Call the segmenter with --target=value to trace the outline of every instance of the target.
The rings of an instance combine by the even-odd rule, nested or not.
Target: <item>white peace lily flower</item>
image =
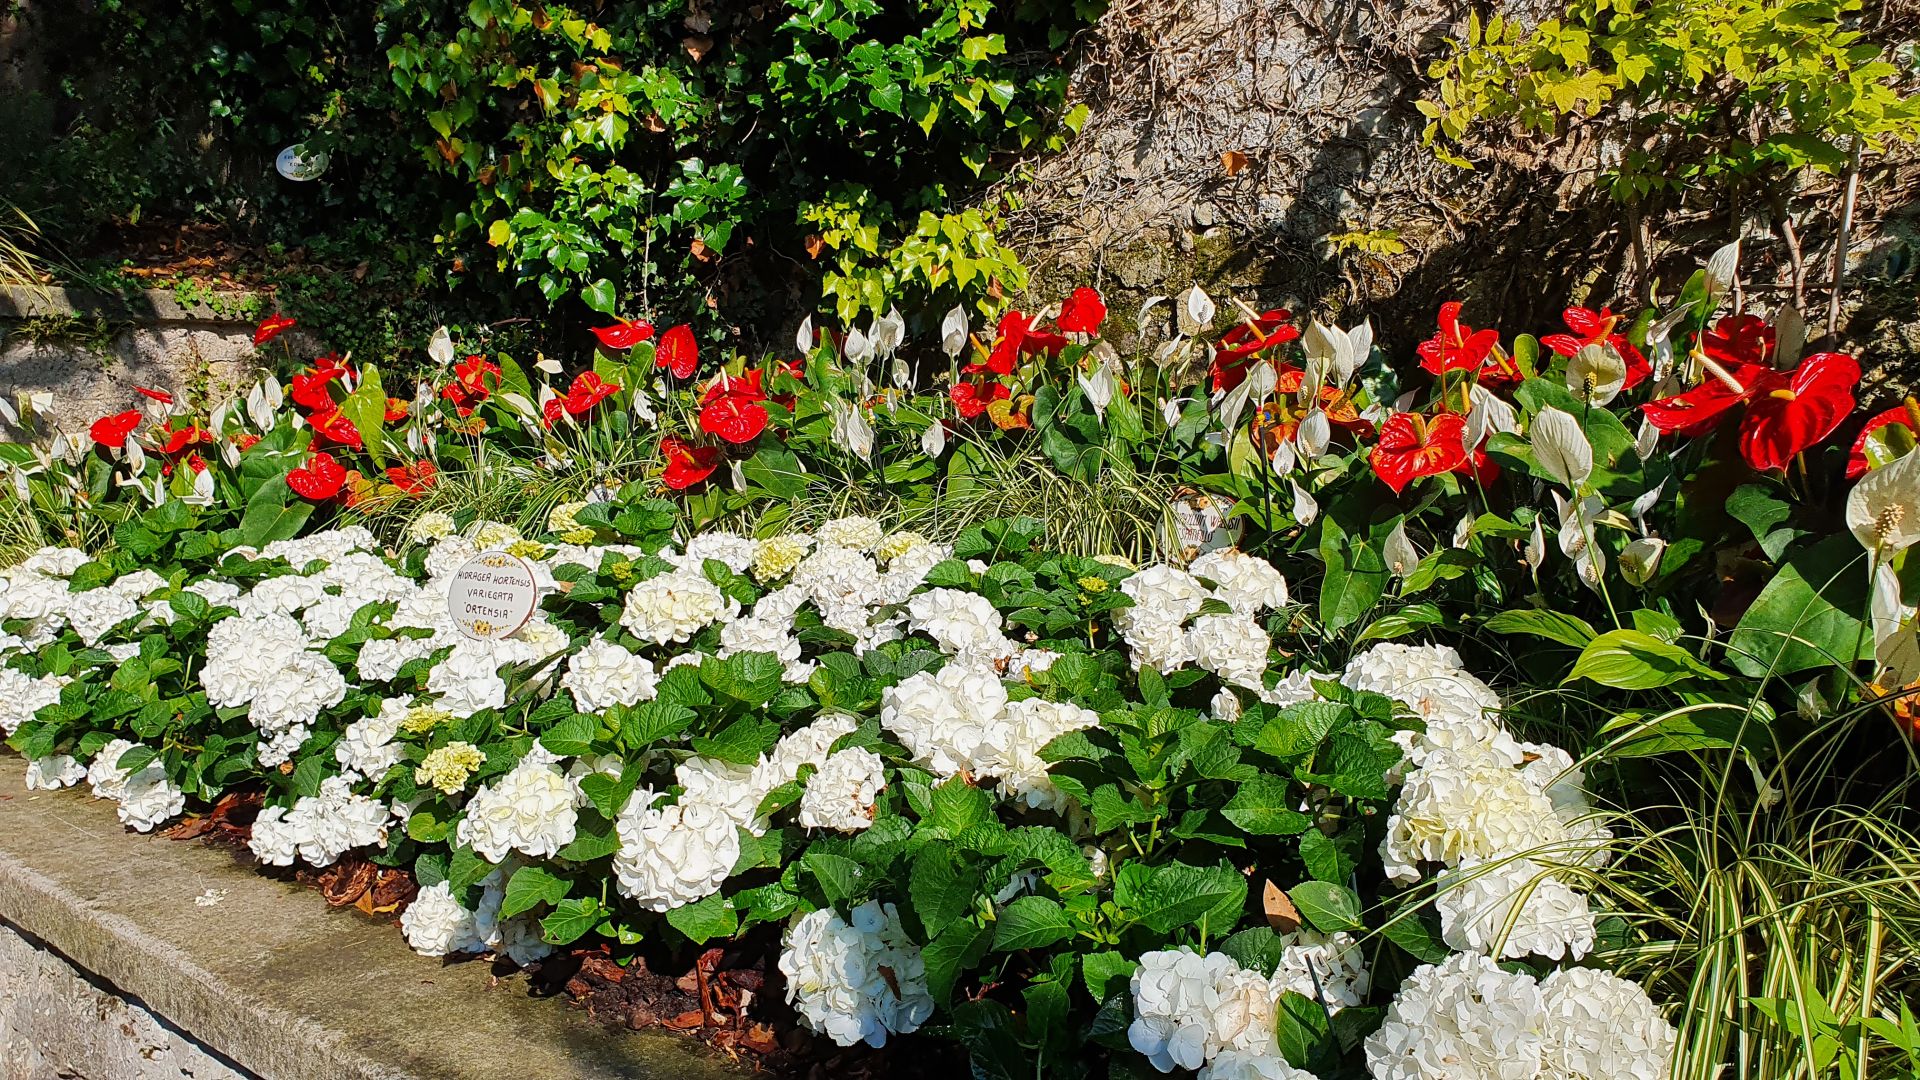
[[[896,307],[890,309],[887,315],[875,320],[870,329],[869,335],[877,355],[883,358],[892,356],[903,343],[906,327],[904,319]]]
[[[815,345],[815,334],[812,316],[808,315],[797,328],[795,338],[795,345],[798,352],[804,357],[812,352]]]
[[[1884,562],[1920,540],[1920,452],[1911,452],[1873,470],[1862,477],[1849,494],[1845,514],[1846,525],[1863,547]]]
[[[1275,451],[1270,460],[1270,465],[1276,474],[1282,476],[1289,476],[1294,470],[1297,463],[1297,456],[1292,441],[1282,441],[1277,446]]]
[[[1591,405],[1607,405],[1623,390],[1627,372],[1626,363],[1616,350],[1604,343],[1594,343],[1582,346],[1568,362],[1565,371],[1566,382],[1577,398]]]
[[[1304,527],[1310,526],[1317,518],[1320,506],[1310,493],[1295,480],[1289,477],[1293,503],[1292,508],[1292,515],[1298,524]]]
[[[947,441],[946,425],[943,420],[936,418],[923,432],[920,439],[920,446],[923,453],[930,458],[938,458],[944,451]]]
[[[853,454],[864,461],[869,460],[873,449],[874,431],[866,419],[862,407],[836,400],[832,405],[834,418],[830,436],[834,445]]]
[[[1105,410],[1117,392],[1118,382],[1112,370],[1106,364],[1096,364],[1091,377],[1082,373],[1076,376],[1079,385],[1098,416],[1103,419]]]
[[[1302,456],[1310,463],[1325,454],[1331,439],[1330,423],[1324,411],[1316,406],[1308,412],[1296,428],[1294,440]]]
[[[950,358],[958,357],[967,345],[969,333],[969,317],[964,305],[958,304],[943,317],[941,331],[943,352]]]
[[[1176,301],[1176,316],[1179,332],[1189,337],[1195,336],[1210,327],[1216,315],[1216,304],[1196,283],[1180,294]]]
[[[1419,564],[1421,556],[1406,534],[1404,517],[1395,526],[1382,546],[1382,557],[1393,576],[1404,578]]]
[[[873,341],[863,332],[856,328],[849,328],[844,341],[844,354],[846,359],[854,363],[864,363],[873,358],[875,350]]]
[[[427,349],[428,355],[436,364],[442,367],[450,366],[454,359],[454,349],[448,327],[440,326],[432,333]]]
[[[1533,420],[1529,434],[1536,462],[1555,479],[1570,490],[1577,490],[1591,475],[1594,463],[1592,447],[1576,418],[1561,410],[1549,407],[1541,411]]]
[[[1659,429],[1655,427],[1650,419],[1644,417],[1636,434],[1634,449],[1637,457],[1643,461],[1650,460],[1657,448],[1660,435]]]
[[[1628,583],[1636,586],[1643,586],[1656,575],[1667,545],[1665,540],[1655,537],[1643,537],[1630,542],[1619,555],[1621,573]]]

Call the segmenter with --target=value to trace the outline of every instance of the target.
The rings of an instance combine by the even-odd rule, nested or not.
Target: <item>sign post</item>
[[[504,552],[493,551],[480,554],[466,562],[454,575],[447,598],[449,616],[462,634],[474,640],[495,641],[503,639],[518,631],[530,620],[539,603],[540,590],[531,565],[520,557]]]

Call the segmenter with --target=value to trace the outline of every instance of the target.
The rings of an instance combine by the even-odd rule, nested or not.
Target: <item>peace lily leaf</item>
[[[1724,679],[1725,675],[1702,664],[1682,648],[1664,642],[1639,630],[1620,629],[1601,634],[1586,645],[1567,681],[1585,677],[1603,685],[1624,689],[1651,689],[1692,677]]]

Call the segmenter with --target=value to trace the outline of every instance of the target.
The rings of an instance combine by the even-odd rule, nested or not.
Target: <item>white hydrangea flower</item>
[[[879,522],[872,518],[859,516],[850,516],[827,521],[816,529],[814,535],[817,541],[824,545],[832,545],[864,552],[869,552],[879,547],[886,538],[886,534]]]
[[[975,758],[975,772],[982,777],[995,777],[1000,795],[1023,802],[1027,807],[1063,810],[1067,799],[1048,776],[1049,763],[1040,756],[1046,745],[1067,732],[1099,726],[1099,715],[1073,704],[1027,699],[1007,704],[1000,722],[991,726],[982,742],[984,752]]]
[[[141,601],[153,592],[169,587],[167,579],[151,569],[141,568],[118,577],[108,586],[111,590],[133,601]]]
[[[1365,1055],[1374,1080],[1532,1080],[1541,1075],[1547,1032],[1552,1026],[1540,988],[1532,977],[1505,972],[1491,959],[1478,953],[1458,953],[1439,965],[1422,965],[1401,987],[1380,1028],[1365,1039]]]
[[[560,686],[571,693],[579,711],[598,714],[614,706],[631,706],[655,697],[658,679],[652,663],[612,641],[596,637],[568,659],[566,673],[560,678]]]
[[[676,781],[683,787],[682,803],[699,803],[718,810],[736,824],[757,836],[767,832],[768,822],[758,816],[759,805],[770,790],[785,780],[767,783],[762,775],[762,766],[739,764],[696,755],[681,762],[675,768]]]
[[[1669,1080],[1676,1033],[1640,985],[1603,971],[1576,967],[1555,971],[1540,982],[1540,990],[1548,1020],[1540,1080]]]
[[[1211,1013],[1204,1051],[1209,1061],[1228,1051],[1268,1056],[1278,1051],[1275,1036],[1276,996],[1267,977],[1235,966],[1231,971],[1221,972],[1213,991],[1218,1001]]]
[[[1194,659],[1182,624],[1198,611],[1210,594],[1192,574],[1165,564],[1155,564],[1142,569],[1121,582],[1121,591],[1134,601],[1133,606],[1119,610],[1113,620],[1130,650],[1135,669],[1150,667],[1164,674],[1177,669]]]
[[[854,832],[868,828],[872,823],[878,793],[885,785],[883,760],[875,752],[862,748],[850,748],[831,754],[806,783],[797,818],[801,827],[833,829],[844,832]]]
[[[467,535],[480,551],[503,549],[513,545],[525,538],[515,526],[502,522],[486,519],[478,519],[466,531]]]
[[[334,755],[342,770],[342,775],[352,779],[380,780],[401,758],[403,747],[394,742],[401,725],[413,703],[412,698],[389,698],[384,701],[378,713],[360,718],[348,725],[334,746]]]
[[[746,573],[753,564],[758,546],[751,538],[724,532],[702,533],[687,542],[681,555],[668,559],[691,573],[702,574],[705,560],[712,559],[723,563],[735,574]]]
[[[1228,547],[1201,554],[1189,564],[1188,571],[1197,577],[1215,582],[1213,595],[1229,605],[1239,615],[1253,616],[1264,610],[1285,607],[1290,600],[1285,578],[1266,560]]]
[[[120,821],[139,832],[150,832],[158,825],[182,812],[184,808],[184,793],[168,780],[159,759],[152,761],[131,774],[118,766],[119,759],[137,744],[124,739],[115,739],[102,748],[91,763],[87,774],[95,797],[111,799],[118,803],[117,814]]]
[[[506,683],[497,673],[501,662],[490,643],[462,640],[453,646],[450,654],[432,669],[428,677],[427,690],[440,696],[438,704],[457,718],[464,718],[482,709],[498,709],[506,703]]]
[[[91,556],[82,549],[70,547],[43,547],[21,562],[16,569],[23,575],[34,575],[49,578],[68,578],[82,566],[91,561]]]
[[[1455,951],[1493,953],[1497,941],[1502,943],[1499,958],[1520,959],[1532,954],[1556,960],[1583,958],[1595,945],[1595,922],[1586,896],[1569,887],[1531,859],[1518,858],[1489,863],[1475,859],[1464,859],[1457,869],[1443,871],[1435,878],[1440,888],[1434,903],[1440,918],[1443,941]]]
[[[444,512],[430,511],[419,515],[410,522],[406,531],[407,540],[416,544],[424,544],[443,539],[453,534],[456,524],[452,516]]]
[[[359,847],[384,846],[391,814],[387,806],[380,801],[352,793],[350,781],[344,777],[332,777],[322,782],[319,794],[299,798],[291,809],[276,807],[264,809],[256,819],[249,845],[255,856],[268,865],[291,866],[296,856],[315,867],[331,866],[342,854]]]
[[[432,579],[444,582],[481,551],[472,540],[458,536],[448,536],[435,543],[424,560],[424,568]]]
[[[456,953],[478,952],[486,947],[485,936],[479,933],[475,913],[465,908],[452,896],[450,883],[443,881],[421,890],[401,914],[401,926],[407,942],[416,952],[429,957],[438,957]]]
[[[658,576],[635,586],[627,596],[619,622],[641,640],[659,644],[685,641],[713,622],[734,617],[740,606],[702,575],[678,571]]]
[[[812,673],[813,665],[801,662],[802,646],[798,638],[792,633],[790,624],[752,617],[735,619],[721,627],[719,658],[725,658],[743,652],[765,652],[773,654],[785,667],[782,680],[789,682],[803,682]]]
[[[321,711],[341,703],[348,687],[338,668],[323,654],[303,650],[293,654],[257,688],[251,702],[248,719],[273,744],[262,743],[258,759],[263,766],[273,767],[288,759],[279,752],[284,748],[289,753],[303,742]]]
[[[70,595],[67,606],[67,617],[71,627],[86,645],[95,646],[115,627],[138,617],[141,613],[141,605],[135,600],[106,586]]]
[[[644,789],[634,794],[616,824],[621,847],[612,861],[620,891],[649,911],[663,912],[704,898],[720,890],[740,854],[738,827],[733,819],[716,807],[701,802],[681,803],[658,808],[651,806],[657,796]]]
[[[291,574],[261,580],[250,590],[235,601],[234,607],[243,617],[257,617],[271,615],[295,615],[326,596],[325,587],[317,578],[296,574]]]
[[[1005,660],[1020,648],[1004,634],[1002,616],[991,602],[979,594],[944,588],[936,588],[912,597],[908,604],[908,625],[910,629],[926,633],[949,655],[965,661],[977,663]]]
[[[220,709],[250,704],[261,685],[277,675],[297,654],[306,650],[306,634],[298,622],[282,614],[253,617],[233,617],[217,621],[209,628],[200,679],[210,704]]]
[[[1331,1012],[1363,1004],[1370,989],[1370,975],[1363,946],[1353,935],[1342,931],[1326,936],[1306,926],[1283,936],[1282,956],[1269,982],[1276,999],[1281,993],[1290,991],[1319,1002]]]
[[[1227,1050],[1216,1056],[1198,1072],[1196,1080],[1319,1080],[1313,1074],[1290,1066],[1284,1058],[1275,1053]]]
[[[1380,849],[1388,879],[1405,884],[1420,880],[1419,865],[1427,861],[1456,867],[1465,858],[1493,859],[1529,853],[1544,847],[1564,849],[1569,836],[1548,798],[1527,783],[1520,770],[1505,764],[1486,749],[1434,748],[1407,777],[1397,799]]]
[[[773,581],[790,573],[812,548],[814,542],[811,537],[801,534],[784,534],[761,540],[756,543],[751,569],[754,577],[761,582]]]
[[[841,1047],[863,1042],[883,1047],[889,1035],[911,1033],[932,1015],[934,1003],[927,986],[924,959],[905,931],[894,905],[871,900],[854,909],[846,921],[830,908],[819,909],[797,918],[787,930],[778,964],[788,983],[787,997],[808,1029],[825,1034]]]
[[[823,543],[795,568],[789,584],[814,603],[826,625],[857,636],[867,630],[872,608],[883,601],[881,574],[872,558],[852,548]]]
[[[1497,713],[1502,706],[1498,697],[1486,684],[1465,670],[1456,651],[1446,646],[1381,642],[1351,660],[1340,681],[1352,689],[1379,693],[1404,703],[1431,726],[1458,724],[1480,733],[1488,732],[1486,713]],[[1443,737],[1433,739],[1439,745],[1449,744]]]
[[[1186,638],[1186,648],[1198,664],[1228,682],[1256,690],[1261,689],[1271,643],[1265,631],[1254,618],[1238,614],[1202,616],[1194,620]]]
[[[411,661],[427,657],[444,644],[434,638],[394,638],[368,640],[362,646],[356,662],[356,671],[362,682],[385,682],[396,678],[401,668]]]
[[[1271,687],[1260,690],[1261,700],[1281,708],[1310,701],[1318,700],[1320,696],[1313,686],[1314,681],[1327,682],[1339,681],[1332,676],[1311,670],[1303,669],[1284,675]]]
[[[36,678],[14,669],[0,668],[0,736],[10,736],[23,724],[33,719],[40,709],[58,702],[63,687],[72,680],[67,677],[46,675]]]
[[[315,561],[333,561],[353,551],[375,549],[378,543],[369,530],[361,526],[350,526],[313,533],[303,537],[269,543],[259,554],[262,559],[282,559],[296,568],[302,568]]]
[[[1184,949],[1148,952],[1142,955],[1130,983],[1134,1003],[1134,1019],[1128,1029],[1129,1044],[1162,1072],[1199,1068],[1206,1062],[1208,1043],[1213,1034],[1213,1016],[1221,1006],[1220,983],[1241,971],[1231,958],[1219,953],[1200,954]]]
[[[934,673],[920,672],[883,691],[881,725],[896,736],[915,756],[915,762],[945,778],[963,771],[977,772],[983,747],[1003,722],[1008,699],[1005,687],[994,670],[954,661]]]
[[[88,769],[69,754],[53,754],[29,760],[26,767],[25,786],[27,790],[55,790],[75,785],[88,777]]]
[[[466,812],[457,828],[458,839],[491,862],[500,862],[513,850],[534,858],[551,858],[574,840],[577,822],[575,791],[560,768],[530,755],[493,783],[481,787],[467,803]]]

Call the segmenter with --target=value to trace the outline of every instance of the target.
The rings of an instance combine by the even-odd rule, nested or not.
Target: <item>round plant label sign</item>
[[[477,640],[499,640],[510,636],[530,620],[539,603],[539,587],[531,566],[519,556],[497,551],[483,553],[469,560],[455,573],[447,598],[449,615],[459,630],[468,637]]]

